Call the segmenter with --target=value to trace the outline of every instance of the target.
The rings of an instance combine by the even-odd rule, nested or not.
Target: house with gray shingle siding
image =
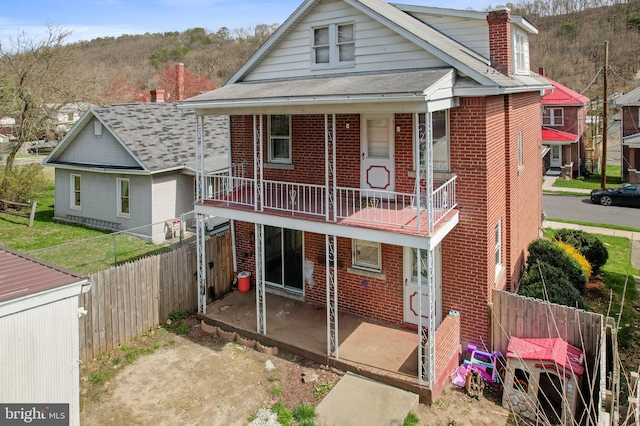
[[[45,161],[44,165],[55,167],[55,197],[54,216],[56,220],[115,230],[132,230],[132,233],[155,242],[163,241],[170,234],[166,223],[193,209],[194,197],[195,153],[193,148],[195,139],[195,115],[181,111],[173,103],[137,103],[94,107],[89,108]],[[207,117],[207,134],[208,146],[205,167],[212,171],[228,166],[227,147],[227,121],[225,117]]]

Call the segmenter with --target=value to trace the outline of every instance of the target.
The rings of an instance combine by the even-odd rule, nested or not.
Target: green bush
[[[564,271],[545,262],[540,262],[539,269],[537,265],[532,265],[523,276],[520,286],[519,293],[523,296],[531,297],[549,301],[556,304],[585,309],[586,305],[583,298],[576,288],[572,285]]]
[[[565,228],[557,231],[554,235],[554,239],[567,243],[575,248],[588,260],[592,267],[593,273],[598,273],[600,269],[608,261],[608,251],[604,244],[595,236],[581,230],[574,230]]]
[[[585,292],[588,278],[585,272],[575,259],[574,259],[561,248],[556,245],[553,241],[542,239],[536,239],[530,243],[528,248],[529,254],[527,261],[527,271],[531,270],[533,267],[537,267],[538,262],[542,263],[546,263],[562,271],[576,290],[581,294]]]
[[[47,189],[49,183],[43,172],[43,168],[41,164],[33,163],[25,165],[13,166],[8,176],[6,167],[0,167],[0,199],[16,202],[28,202],[37,195]]]

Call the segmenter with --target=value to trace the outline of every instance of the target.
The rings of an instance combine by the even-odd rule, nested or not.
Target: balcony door
[[[361,188],[365,190],[364,196],[380,196],[380,192],[376,192],[376,190],[385,191],[394,191],[395,174],[394,161],[394,121],[393,114],[377,114],[373,115],[363,115],[361,121]]]
[[[264,255],[266,283],[272,286],[277,287],[296,292],[303,292],[303,241],[302,232],[278,227],[264,226]]]

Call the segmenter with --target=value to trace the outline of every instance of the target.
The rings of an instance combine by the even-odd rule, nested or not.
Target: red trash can
[[[248,292],[250,289],[250,279],[251,273],[247,271],[243,271],[243,272],[238,273],[238,290],[241,292]]]

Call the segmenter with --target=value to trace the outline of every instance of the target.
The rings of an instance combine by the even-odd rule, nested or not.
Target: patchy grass
[[[419,425],[419,419],[414,413],[410,412],[403,421],[402,426],[415,426]]]
[[[627,231],[636,232],[640,232],[640,228],[636,228],[613,225],[588,222],[586,222],[557,219],[546,219],[546,221],[553,222],[575,224],[585,226],[595,227],[609,229],[613,229]]]
[[[557,179],[554,183],[553,187],[567,188],[590,189],[588,190],[599,189],[601,186],[601,175],[592,175],[583,180],[577,179],[568,180],[562,179]],[[606,172],[607,175],[606,180],[606,187],[614,187],[619,185],[622,183],[621,178],[621,166],[613,166],[607,165]]]
[[[333,387],[333,384],[332,384],[328,382],[323,384],[319,384],[316,388],[314,395],[317,397],[319,397],[330,391]]]
[[[54,209],[54,193],[53,180],[46,192],[35,199],[38,203],[33,227],[28,227],[28,218],[12,215],[5,213],[0,213],[0,235],[2,235],[2,245],[14,250],[22,252],[29,252],[33,256],[54,264],[86,274],[90,274],[118,264],[127,263],[142,257],[167,251],[167,247],[160,247],[135,237],[120,234],[116,236],[109,235],[110,232],[91,229],[80,226],[58,223],[53,221]],[[114,245],[116,249],[114,254]]]

